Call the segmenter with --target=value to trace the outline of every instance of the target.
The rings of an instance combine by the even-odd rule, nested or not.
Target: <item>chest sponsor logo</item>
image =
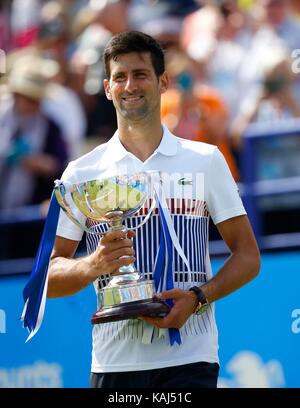
[[[178,180],[178,184],[180,185],[184,185],[182,186],[187,185],[192,185],[192,181],[185,178],[181,178]]]

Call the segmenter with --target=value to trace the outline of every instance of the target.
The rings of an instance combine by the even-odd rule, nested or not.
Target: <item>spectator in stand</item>
[[[128,22],[130,29],[142,31],[156,38],[165,48],[179,45],[179,37],[182,27],[183,20],[185,16],[195,11],[199,6],[195,0],[163,0],[155,1],[131,0],[128,10]]]
[[[277,120],[300,117],[300,105],[297,100],[295,91],[293,85],[293,74],[291,70],[291,63],[286,49],[276,48],[272,48],[264,63],[264,77],[262,81],[260,89],[254,97],[249,95],[242,104],[238,115],[233,123],[232,129],[233,143],[237,150],[242,149],[242,137],[248,125],[253,122],[272,123]]]
[[[41,112],[41,104],[47,88],[47,78],[42,74],[45,70],[45,63],[37,59],[21,59],[15,65],[9,76],[8,85],[10,94],[5,97],[0,105],[0,188],[1,192],[0,203],[0,209],[11,209],[27,205],[38,204],[49,198],[53,189],[53,181],[60,176],[68,159],[68,152],[59,127]]]
[[[294,19],[292,12],[291,4],[291,0],[259,0],[261,5],[265,8],[265,15],[264,24],[270,26],[276,33],[279,38],[283,40],[284,44],[287,48],[291,50],[299,48],[300,40],[300,23]]]
[[[14,48],[18,48],[25,47],[29,46],[36,38],[39,28],[40,19],[41,1],[37,0],[13,0],[11,6],[11,22],[12,39]]]
[[[70,39],[66,13],[61,4],[54,2],[49,2],[44,5],[39,12],[38,17],[38,26],[35,34],[31,41],[13,50],[8,56],[8,71],[13,67],[15,62],[20,58],[24,56],[38,56],[38,57],[51,59],[57,61],[64,70],[68,65],[68,61],[70,46]]]
[[[41,55],[47,58],[55,59],[64,68],[67,64],[67,60],[68,48],[69,44],[65,24],[62,18],[57,17],[53,20],[42,22],[39,32],[37,46],[39,50]]]
[[[40,17],[40,23],[36,40],[29,46],[15,51],[9,55],[8,62],[8,70],[12,69],[14,65],[21,58],[25,58],[39,57],[52,62],[47,65],[56,66],[51,81],[47,94],[43,100],[41,107],[46,116],[54,120],[55,123],[59,125],[66,143],[69,154],[69,159],[76,159],[83,151],[83,144],[86,134],[86,119],[84,110],[79,97],[68,85],[70,76],[69,71],[68,56],[71,45],[68,27],[68,15],[62,2],[53,1],[49,1],[41,8]],[[51,73],[46,73],[50,77]]]
[[[67,84],[66,77],[60,66],[57,62],[49,60],[45,60],[48,65],[53,64],[56,68],[51,76],[46,95],[42,103],[42,110],[45,115],[54,120],[60,127],[69,153],[69,159],[73,160],[83,153],[86,131],[86,116],[83,106],[79,97]]]
[[[237,81],[239,70],[242,62],[245,57],[249,43],[251,39],[252,29],[250,22],[245,13],[238,5],[236,1],[230,0],[223,0],[221,1],[211,1],[203,7],[185,18],[181,38],[181,43],[183,47],[190,56],[200,62],[206,65],[206,74],[205,83],[210,86],[218,90],[226,102],[230,109],[231,118],[235,116],[241,90]]]
[[[257,19],[258,27],[252,38],[251,43],[248,48],[241,66],[238,79],[241,98],[238,106],[242,105],[244,99],[249,99],[251,92],[254,99],[260,90],[260,85],[264,78],[264,66],[273,50],[279,47],[285,47],[290,54],[294,49],[299,49],[300,39],[300,23],[294,17],[292,13],[291,4],[290,0],[259,0],[253,8],[253,17]],[[300,102],[300,78],[298,74],[293,78],[295,91],[298,102]]]
[[[228,135],[229,121],[229,109],[219,92],[213,88],[202,84],[198,64],[183,53],[177,53],[173,52],[173,57],[169,60],[168,69],[171,79],[171,86],[162,96],[162,102],[161,109],[163,121],[168,127],[173,132],[184,138],[216,145],[224,156],[235,180],[239,180],[239,172],[232,152]]]

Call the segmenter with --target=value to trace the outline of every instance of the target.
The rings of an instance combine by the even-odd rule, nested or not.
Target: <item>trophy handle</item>
[[[59,180],[56,180],[54,190],[56,198],[62,209],[68,217],[70,219],[81,229],[91,234],[97,235],[101,235],[101,236],[105,235],[105,232],[98,232],[94,231],[90,228],[88,228],[83,224],[79,221],[77,219],[73,213],[73,212],[66,199],[66,188],[64,184],[64,183]]]
[[[155,198],[156,197],[153,197],[151,206],[148,213],[145,218],[140,224],[135,227],[131,227],[130,230],[135,230],[139,228],[146,223],[149,219],[157,204],[157,202]]]

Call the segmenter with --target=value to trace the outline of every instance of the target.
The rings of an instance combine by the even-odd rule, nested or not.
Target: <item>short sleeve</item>
[[[214,223],[217,224],[228,219],[238,216],[247,214],[239,194],[238,188],[234,180],[224,157],[218,149],[216,148],[212,156],[209,168],[207,180],[207,186],[208,191],[207,200],[208,209]]]
[[[81,241],[83,234],[83,230],[76,225],[64,212],[61,208],[60,213],[56,234],[58,236],[72,240]],[[74,175],[72,169],[73,167],[71,162],[66,169],[61,178],[62,181],[74,182]],[[86,221],[86,217],[77,209],[75,205],[71,206],[74,211],[74,216],[81,224],[85,225]]]

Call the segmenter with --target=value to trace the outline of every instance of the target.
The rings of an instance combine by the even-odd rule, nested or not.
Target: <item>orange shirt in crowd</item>
[[[202,85],[197,87],[192,91],[184,93],[175,88],[170,88],[167,92],[162,95],[162,105],[161,110],[163,122],[168,126],[168,128],[178,136],[188,139],[216,145],[224,156],[235,180],[239,181],[239,172],[233,155],[230,146],[227,133],[227,129],[229,114],[226,104],[218,92],[212,88]]]

